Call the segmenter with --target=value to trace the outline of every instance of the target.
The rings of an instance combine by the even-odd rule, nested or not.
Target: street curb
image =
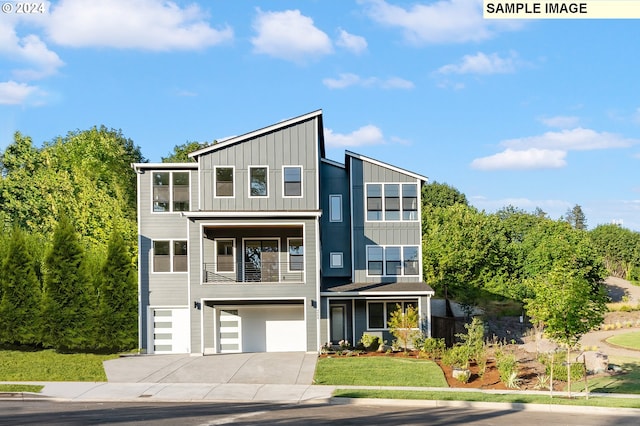
[[[332,405],[366,405],[389,406],[431,408],[465,408],[495,410],[524,411],[570,414],[614,415],[629,416],[640,416],[640,409],[628,408],[595,407],[589,406],[575,406],[548,404],[522,403],[486,402],[456,401],[424,400],[388,399],[364,398],[354,398],[332,397],[330,403]]]

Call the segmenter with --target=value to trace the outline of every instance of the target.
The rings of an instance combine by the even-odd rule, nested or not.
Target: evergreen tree
[[[39,342],[39,314],[41,297],[40,284],[34,266],[32,254],[28,248],[26,238],[22,230],[15,228],[12,233],[9,243],[6,256],[1,266],[2,276],[1,284],[3,289],[0,304],[0,342],[21,345],[31,345]]]
[[[84,262],[84,251],[74,227],[66,215],[62,215],[54,232],[52,243],[45,258],[44,290],[42,312],[43,316],[42,333],[42,342],[45,346],[52,347],[60,351],[86,350],[90,348],[93,320],[92,316],[94,297]]]
[[[565,214],[564,220],[570,224],[573,228],[583,230],[587,230],[587,222],[585,214],[582,210],[581,206],[576,204],[573,208],[568,210]]]
[[[96,344],[101,350],[117,351],[135,348],[137,344],[137,277],[130,253],[120,232],[114,230],[109,241],[107,256],[102,268],[99,280],[99,294]]]

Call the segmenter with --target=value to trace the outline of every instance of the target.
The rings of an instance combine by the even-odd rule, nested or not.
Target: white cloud
[[[565,157],[567,151],[530,148],[526,150],[516,150],[508,149],[500,153],[491,156],[474,159],[471,164],[472,168],[485,171],[489,170],[520,169],[560,168],[566,165]]]
[[[438,69],[438,73],[445,74],[502,74],[515,72],[516,67],[516,61],[517,55],[512,52],[510,57],[502,58],[498,54],[494,53],[488,55],[479,51],[476,55],[465,55],[459,64],[450,64],[443,66]]]
[[[549,117],[541,118],[540,121],[544,124],[549,127],[560,128],[566,129],[571,127],[575,127],[580,121],[579,117],[573,116],[556,116],[554,117]]]
[[[490,156],[472,160],[471,167],[480,170],[519,169],[557,168],[566,166],[565,157],[569,151],[580,151],[628,147],[640,143],[640,140],[624,138],[618,135],[605,132],[597,132],[590,129],[577,128],[569,130],[563,130],[556,132],[548,132],[538,136],[520,138],[502,141],[500,145],[506,148],[503,152]]]
[[[258,15],[254,22],[253,27],[257,34],[251,41],[256,53],[264,54],[278,58],[296,62],[303,62],[306,58],[319,57],[333,52],[332,44],[327,34],[316,27],[312,19],[301,14],[299,10],[289,10],[281,12],[263,12],[258,9]]]
[[[157,51],[199,49],[218,44],[233,38],[233,31],[228,25],[218,30],[211,27],[206,20],[206,14],[195,4],[182,8],[173,2],[157,0],[93,0],[89,2],[82,0],[63,0],[51,8],[50,16],[46,23],[46,31],[51,40],[60,45],[75,47],[99,46],[119,48],[147,49]]]
[[[508,140],[501,142],[502,146],[515,149],[524,149],[531,148],[561,150],[590,150],[627,147],[635,144],[640,143],[640,140],[628,139],[615,134],[604,132],[598,132],[591,129],[579,128],[569,130],[565,129],[558,132],[547,132],[542,135]]]
[[[39,79],[55,73],[64,63],[55,52],[49,50],[45,43],[36,35],[30,34],[24,37],[19,37],[16,32],[14,25],[17,23],[8,21],[0,21],[0,55],[7,57],[11,61],[26,65],[27,68],[13,70],[14,77],[20,80],[28,80]]]
[[[414,82],[397,77],[393,77],[386,79],[382,79],[375,77],[363,78],[358,75],[351,73],[341,73],[337,79],[329,78],[323,79],[323,84],[330,89],[343,89],[351,86],[372,87],[376,87],[384,89],[411,89],[415,87]]]
[[[339,38],[335,44],[356,54],[360,54],[366,50],[368,45],[366,40],[364,37],[351,34],[341,28],[339,34]]]
[[[331,129],[325,128],[324,131],[324,137],[328,147],[353,147],[369,145],[383,144],[385,141],[382,131],[375,125],[366,125],[348,134],[334,133]]]
[[[13,81],[9,81],[7,82],[0,82],[0,105],[18,105],[26,103],[31,95],[38,93],[39,89],[35,86],[31,86],[25,83],[20,83]]]
[[[383,0],[360,0],[359,3],[364,4],[368,15],[375,21],[384,25],[403,29],[405,38],[409,41],[416,44],[453,43],[476,42],[492,38],[498,29],[515,29],[521,27],[522,23],[485,20],[482,13],[482,0],[442,0],[427,4],[418,4],[406,9],[400,6],[390,4]]]

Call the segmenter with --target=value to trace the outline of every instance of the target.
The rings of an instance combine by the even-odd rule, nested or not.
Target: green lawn
[[[37,393],[41,392],[44,386],[38,385],[34,385],[12,384],[0,384],[0,392],[28,392]]]
[[[590,378],[588,382],[590,392],[605,393],[640,394],[640,358],[614,357],[609,358],[610,363],[620,366],[623,370],[623,374],[610,375],[594,378]],[[572,383],[572,391],[582,391],[584,387],[583,381]]]
[[[357,398],[409,399],[419,400],[462,401],[520,403],[529,403],[562,405],[591,406],[615,408],[640,408],[640,399],[591,397],[587,401],[584,397],[568,399],[559,393],[550,398],[547,393],[538,395],[504,394],[491,394],[479,392],[461,392],[411,391],[362,390],[355,390],[337,389],[332,396],[336,397]]]
[[[317,363],[315,377],[315,383],[325,385],[397,386],[448,387],[442,370],[432,361],[398,357],[373,356],[365,357],[344,357],[320,358]]]
[[[102,362],[105,360],[117,358],[117,355],[71,354],[60,354],[52,350],[32,351],[0,350],[0,381],[107,381]]]
[[[632,332],[613,336],[607,339],[607,342],[615,345],[631,349],[640,350],[640,331],[635,331],[637,332]]]

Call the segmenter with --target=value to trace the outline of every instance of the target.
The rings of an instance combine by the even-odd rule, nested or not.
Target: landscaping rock
[[[608,355],[601,352],[593,351],[586,351],[578,357],[578,361],[583,361],[583,356],[586,364],[587,371],[596,374],[602,373],[607,371],[609,367]]]

